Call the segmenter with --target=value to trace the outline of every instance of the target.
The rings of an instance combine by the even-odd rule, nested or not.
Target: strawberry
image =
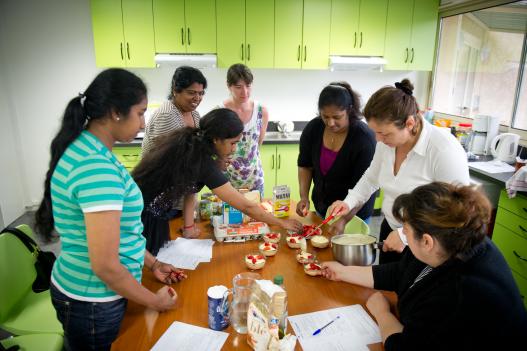
[[[248,255],[247,258],[252,260],[254,257],[252,255]]]
[[[296,240],[292,238],[290,238],[289,241],[291,243],[296,243]]]
[[[255,258],[251,258],[253,259],[251,260],[253,264],[256,264],[257,260]]]
[[[261,260],[265,258],[264,257],[263,255],[258,255],[257,258]]]
[[[273,244],[271,245],[273,249],[276,249],[277,247],[277,245],[275,244]]]

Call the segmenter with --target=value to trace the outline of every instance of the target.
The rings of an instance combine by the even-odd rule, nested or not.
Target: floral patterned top
[[[233,187],[238,188],[247,188],[250,190],[259,190],[263,196],[264,182],[264,174],[260,157],[259,144],[260,135],[263,119],[263,110],[261,105],[256,101],[254,101],[253,113],[249,122],[245,126],[235,152],[233,155],[231,164],[227,167],[226,174]]]

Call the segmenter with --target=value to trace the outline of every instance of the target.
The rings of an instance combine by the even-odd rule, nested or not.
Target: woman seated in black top
[[[509,346],[523,344],[527,333],[527,314],[510,269],[501,253],[485,234],[490,212],[490,203],[482,193],[469,186],[459,186],[438,182],[418,187],[408,194],[400,195],[395,201],[392,209],[394,217],[402,223],[409,242],[400,261],[371,267],[344,266],[336,262],[323,263],[323,275],[328,279],[347,282],[381,290],[395,291],[398,297],[397,314],[392,313],[387,299],[378,291],[369,297],[366,305],[379,324],[385,350],[466,350],[517,349]]]
[[[300,199],[295,210],[299,216],[306,216],[310,206],[309,195],[310,187],[313,180],[312,200],[316,211],[319,216],[324,217],[329,206],[335,201],[346,197],[348,189],[352,189],[369,166],[374,155],[376,143],[375,135],[361,119],[360,108],[360,96],[345,82],[332,82],[321,91],[318,102],[319,116],[310,121],[304,129],[300,139],[300,151],[298,159],[298,169],[300,193]],[[357,214],[362,220],[368,220],[373,211],[374,199],[374,194]],[[346,224],[351,217],[346,219]]]
[[[169,240],[169,222],[168,214],[172,207],[173,199],[192,193],[198,193],[205,185],[222,200],[250,217],[273,225],[277,225],[289,230],[299,231],[303,228],[301,223],[295,220],[281,220],[266,212],[257,204],[248,200],[235,189],[231,185],[222,172],[236,148],[236,144],[240,138],[243,128],[243,124],[236,113],[229,109],[221,108],[210,112],[201,119],[199,128],[186,127],[173,132],[156,140],[151,152],[147,153],[131,174],[141,190],[145,205],[142,215],[144,227],[143,235],[147,238],[147,248],[151,253],[156,254],[165,242]]]

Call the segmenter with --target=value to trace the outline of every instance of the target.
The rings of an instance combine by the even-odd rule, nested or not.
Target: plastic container
[[[471,134],[472,130],[472,124],[470,123],[459,123],[457,127],[456,133],[456,137],[465,150],[467,149],[468,145],[469,138]]]

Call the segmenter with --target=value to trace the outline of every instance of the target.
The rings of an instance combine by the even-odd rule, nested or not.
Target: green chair
[[[62,325],[57,319],[55,310],[52,304],[49,290],[39,293],[33,292],[32,287],[36,274],[34,264],[35,258],[17,237],[8,233],[0,234],[0,327],[12,334],[19,335],[29,334],[52,333],[63,335]],[[26,224],[16,227],[34,238],[32,231]]]
[[[0,340],[0,344],[6,349],[13,346],[18,346],[20,351],[58,351],[62,350],[63,344],[63,336],[58,334],[29,334],[27,335],[12,337],[6,339]]]
[[[360,217],[356,216],[354,216],[346,225],[344,229],[344,233],[347,234],[360,234],[369,235],[370,233],[370,229],[367,223],[364,222]],[[328,223],[331,224],[335,221],[335,218]]]

